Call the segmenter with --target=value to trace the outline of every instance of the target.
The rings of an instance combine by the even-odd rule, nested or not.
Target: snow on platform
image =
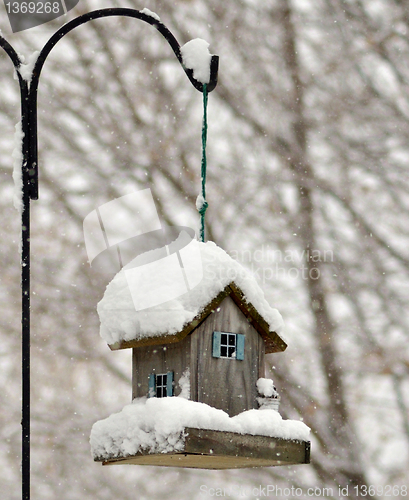
[[[139,453],[158,454],[167,454],[185,451],[186,428],[203,429],[228,432],[239,435],[264,436],[286,440],[308,442],[309,438],[309,429],[303,422],[290,420],[283,420],[280,414],[273,410],[249,410],[230,418],[225,412],[202,403],[190,401],[182,397],[170,397],[168,398],[142,398],[134,400],[132,404],[125,406],[121,412],[114,414],[103,420],[97,422],[93,425],[90,439],[92,454],[95,460],[101,461],[134,456]]]

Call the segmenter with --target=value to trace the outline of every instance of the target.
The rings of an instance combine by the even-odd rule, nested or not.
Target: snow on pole
[[[15,126],[14,143],[14,148],[12,153],[13,163],[13,171],[12,175],[14,183],[13,205],[17,211],[21,214],[23,209],[23,203],[22,198],[23,194],[22,175],[22,166],[23,154],[22,150],[24,134],[22,130],[22,125],[20,120]]]
[[[145,7],[144,9],[140,10],[140,13],[144,14],[160,22],[161,20],[159,16],[159,15]]]
[[[32,77],[32,73],[36,62],[40,53],[40,51],[35,51],[27,58],[27,62],[25,62],[25,57],[21,55],[20,54],[20,58],[23,62],[18,69],[19,72],[22,78],[30,85],[30,84]]]

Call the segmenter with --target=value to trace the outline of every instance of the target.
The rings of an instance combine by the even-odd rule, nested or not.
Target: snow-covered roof
[[[194,329],[186,330],[187,325],[197,326],[217,305],[215,299],[223,300],[227,295],[231,296],[249,318],[266,342],[266,348],[269,338],[272,343],[267,353],[286,349],[286,344],[282,334],[284,325],[280,313],[268,304],[260,287],[252,274],[214,243],[192,240],[182,248],[169,245],[164,254],[154,250],[134,259],[117,274],[107,287],[104,295],[97,308],[101,323],[100,334],[113,350],[143,344],[148,339],[169,336],[169,341],[178,341]],[[183,331],[183,336],[174,336]]]

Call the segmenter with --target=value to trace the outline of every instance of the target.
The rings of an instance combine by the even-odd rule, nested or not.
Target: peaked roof
[[[142,264],[137,262],[137,258],[118,273],[107,287],[103,298],[97,306],[101,322],[100,333],[112,350],[148,345],[171,343],[180,341],[195,329],[229,295],[264,340],[267,353],[282,351],[288,346],[282,335],[284,325],[280,313],[268,304],[260,287],[253,276],[247,270],[213,242],[200,242],[193,240],[183,248],[164,255],[146,253]],[[177,292],[177,287],[182,283],[189,285],[184,292]]]
[[[233,282],[232,282],[210,302],[203,309],[191,322],[187,323],[183,329],[176,333],[168,335],[144,337],[126,341],[122,340],[109,346],[111,350],[116,350],[151,345],[158,345],[179,342],[196,329],[221,303],[227,296],[230,296],[249,322],[261,336],[265,342],[265,354],[284,351],[287,347],[287,344],[280,335],[274,331],[271,331],[268,324],[252,304],[246,301],[243,291]]]

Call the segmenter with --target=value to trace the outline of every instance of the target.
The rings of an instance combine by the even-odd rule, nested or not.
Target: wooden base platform
[[[99,458],[94,459],[105,465],[126,464],[211,469],[228,469],[258,467],[266,467],[283,465],[304,464],[310,463],[310,442],[289,440],[261,436],[243,435],[230,432],[185,428],[186,435],[184,450],[180,452],[154,454],[140,453],[132,456],[111,458],[113,459]]]

